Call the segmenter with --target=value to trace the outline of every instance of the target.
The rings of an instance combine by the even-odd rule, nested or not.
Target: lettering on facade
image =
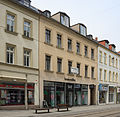
[[[64,78],[64,80],[71,81],[77,81],[73,78]]]

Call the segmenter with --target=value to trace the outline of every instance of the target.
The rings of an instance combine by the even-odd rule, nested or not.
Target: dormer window
[[[24,5],[28,7],[30,6],[31,1],[29,0],[24,0]]]
[[[65,25],[65,26],[69,27],[69,18],[67,16],[63,15],[61,15],[61,24]]]
[[[80,25],[80,34],[84,36],[86,36],[87,32],[86,31],[86,27],[82,25]]]

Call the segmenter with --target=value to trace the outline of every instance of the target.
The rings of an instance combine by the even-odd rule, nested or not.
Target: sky
[[[105,40],[105,39],[109,40],[110,44],[115,44],[116,46],[116,51],[120,51],[120,28],[119,30],[120,24],[120,0],[30,0],[32,1],[31,4],[35,7],[43,11],[46,10],[52,11],[51,12],[52,15],[60,11],[63,12],[65,12],[70,18],[70,25],[73,25],[79,23],[83,23],[87,28],[87,34],[92,34],[94,38],[98,36],[98,40]]]

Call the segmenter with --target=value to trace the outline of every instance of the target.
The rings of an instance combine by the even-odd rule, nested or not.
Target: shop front
[[[114,92],[114,87],[110,86],[109,87],[109,103],[114,103],[114,95],[115,97]]]
[[[0,84],[0,106],[17,105],[25,105],[25,84],[23,83],[13,83],[9,82],[5,83],[7,82],[3,82],[1,83]],[[27,96],[28,104],[31,105],[29,104],[34,104],[34,84],[27,84]]]
[[[99,84],[99,104],[106,103],[107,103],[107,98],[108,86],[103,84]]]
[[[116,98],[117,103],[120,103],[120,87],[118,87],[117,90],[117,100]]]
[[[81,100],[81,104],[84,105],[88,105],[88,85],[86,85],[82,84],[81,89],[81,98],[82,96]]]
[[[44,100],[46,100],[48,105],[51,107],[55,107],[59,104],[69,104],[69,106],[73,106],[76,105],[74,106],[83,105],[87,105],[88,103],[88,85],[75,84],[71,83],[55,82],[44,81]]]

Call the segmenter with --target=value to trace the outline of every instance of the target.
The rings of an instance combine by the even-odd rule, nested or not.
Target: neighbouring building
[[[98,104],[111,104],[120,103],[120,57],[119,53],[116,52],[116,46],[113,44],[109,44],[109,41],[107,40],[103,40],[101,41],[97,41],[99,42],[98,53],[98,78],[99,82],[98,95]]]
[[[80,24],[80,23],[73,26],[70,26],[70,18],[66,13],[60,12],[57,13],[51,16],[51,12],[47,10],[42,13],[44,14],[40,16],[40,23],[39,27],[40,27],[39,54],[39,58],[40,80],[40,97],[41,107],[43,102],[41,101],[46,100],[49,106],[54,107],[56,107],[58,103],[59,104],[69,104],[70,106],[79,105],[89,105],[96,104],[97,100],[98,83],[98,79],[97,75],[98,67],[98,44],[94,39],[93,41],[92,35],[87,35],[87,28],[84,24]],[[72,73],[71,68],[78,68],[78,71],[77,75]]]
[[[31,0],[0,0],[0,107],[11,106],[19,105],[18,107],[22,106],[28,108],[28,106],[33,105],[39,105],[39,82],[38,57],[38,33],[39,27],[38,29],[39,19],[39,10],[35,8],[30,5]]]

